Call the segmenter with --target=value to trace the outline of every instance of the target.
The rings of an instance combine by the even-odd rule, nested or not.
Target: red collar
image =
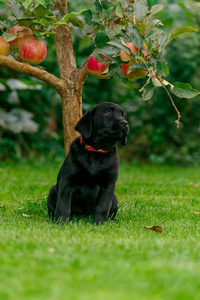
[[[95,150],[95,149],[88,145],[85,145],[85,149],[88,149],[86,150],[96,152],[102,153],[106,153],[109,152],[102,149]],[[83,138],[81,135],[80,140],[80,144],[84,143],[83,142]]]

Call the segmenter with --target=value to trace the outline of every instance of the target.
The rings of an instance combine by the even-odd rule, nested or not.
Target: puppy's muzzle
[[[120,121],[120,125],[123,127],[125,127],[129,124],[128,123],[127,121],[123,119],[123,120]]]

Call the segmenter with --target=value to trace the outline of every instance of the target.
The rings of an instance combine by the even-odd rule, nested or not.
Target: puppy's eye
[[[105,115],[109,117],[112,116],[113,116],[113,112],[111,111],[107,111],[106,110]]]

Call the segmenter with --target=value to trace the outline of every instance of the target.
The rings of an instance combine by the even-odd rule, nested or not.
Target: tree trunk
[[[70,145],[75,138],[79,135],[74,129],[77,123],[82,116],[82,89],[77,89],[76,86],[76,82],[72,82],[72,80],[70,80],[70,85],[63,89],[61,93],[60,94],[62,102],[62,117],[63,127],[64,137],[65,155],[67,155],[69,150]]]
[[[71,34],[69,26],[61,25],[56,29],[56,33],[54,37],[55,41],[57,59],[59,68],[60,76],[61,80],[63,80],[63,87],[59,94],[60,94],[62,102],[62,117],[64,137],[65,155],[69,154],[68,153],[69,149],[71,143],[78,135],[74,128],[77,123],[82,116],[82,84],[79,84],[78,79],[78,75],[72,41]]]

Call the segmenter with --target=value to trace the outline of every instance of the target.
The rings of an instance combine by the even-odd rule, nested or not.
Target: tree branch
[[[96,48],[90,55],[82,64],[76,71],[77,73],[77,77],[78,83],[79,85],[83,85],[84,82],[88,74],[87,64],[89,59],[96,51]]]
[[[84,82],[88,74],[87,65],[87,63],[89,59],[89,57],[88,57],[79,68],[77,71],[77,77],[78,85],[82,85]]]
[[[165,90],[167,93],[171,101],[171,102],[175,109],[177,113],[178,117],[178,118],[175,122],[177,125],[177,129],[179,129],[181,122],[180,124],[181,115],[176,106],[169,92],[166,87],[163,83],[161,79],[157,76],[157,78],[162,85]]]
[[[34,67],[32,66],[27,63],[21,62],[19,62],[9,57],[2,55],[0,55],[0,65],[7,66],[7,67],[17,71],[31,76],[41,80],[43,81],[52,87],[59,92],[61,91],[64,83],[64,81],[60,79],[48,72],[41,69],[42,68]]]

